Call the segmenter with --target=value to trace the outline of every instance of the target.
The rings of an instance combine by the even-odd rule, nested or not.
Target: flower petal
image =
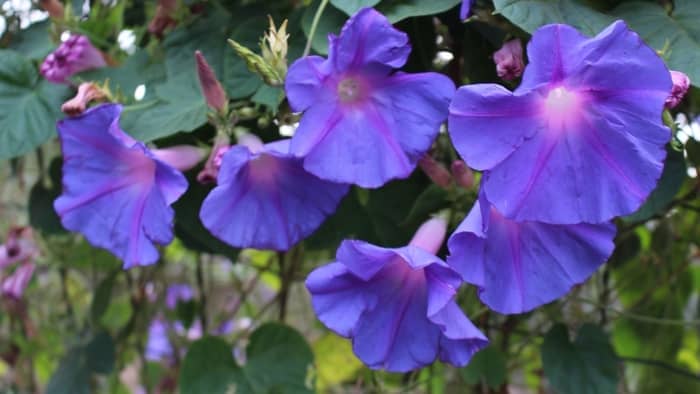
[[[574,286],[586,280],[607,260],[614,248],[615,227],[612,223],[557,225],[535,222],[515,222],[504,217],[492,207],[488,211],[488,218],[482,217],[482,205],[489,205],[482,197],[475,205],[466,220],[462,222],[448,242],[450,253],[448,264],[461,274],[465,281],[478,286],[480,299],[492,309],[500,313],[523,313],[554,300],[564,295]],[[485,230],[482,222],[487,223]]]
[[[66,229],[82,233],[93,245],[107,249],[123,260],[125,268],[153,263],[157,260],[159,254],[152,243],[168,244],[173,238],[172,223],[174,214],[169,204],[183,194],[187,187],[187,181],[181,173],[152,158],[149,151],[140,142],[130,147],[113,134],[117,128],[121,107],[117,105],[105,105],[86,111],[82,116],[63,120],[58,125],[64,158],[63,173],[63,194],[55,201],[54,206]]]
[[[307,56],[299,59],[290,66],[285,82],[285,89],[290,106],[295,111],[299,112],[304,111],[310,107],[314,102],[318,100],[318,96],[326,92],[322,89],[323,82],[331,72],[330,67],[330,63],[323,58],[318,56]]]
[[[217,187],[213,189],[203,203],[200,213],[200,217],[205,227],[217,237],[235,247],[282,250],[286,250],[316,230],[327,216],[334,212],[339,202],[348,190],[348,186],[324,181],[303,170],[301,160],[268,148],[260,154],[252,154],[245,146],[234,146],[224,156]]]
[[[371,8],[363,8],[354,15],[347,21],[338,37],[330,48],[329,59],[333,59],[337,71],[346,71],[370,63],[377,63],[389,66],[393,68],[401,68],[407,60],[411,50],[407,34],[394,28],[384,15]]]
[[[539,116],[538,103],[531,94],[514,95],[500,85],[490,84],[477,84],[460,87],[457,91],[449,109],[448,124],[452,141],[456,149],[469,166],[478,170],[489,170],[506,158],[526,141],[534,136],[542,128],[537,120]]]

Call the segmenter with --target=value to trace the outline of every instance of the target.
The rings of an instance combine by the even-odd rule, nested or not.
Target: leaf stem
[[[330,0],[321,0],[313,19],[311,27],[307,41],[302,57],[309,55],[311,48],[312,42],[322,15],[325,8]]]

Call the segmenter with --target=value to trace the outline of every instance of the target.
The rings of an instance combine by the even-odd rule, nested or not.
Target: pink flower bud
[[[447,228],[447,220],[441,216],[436,216],[423,223],[415,233],[409,244],[410,245],[419,247],[428,252],[435,254],[439,251],[445,239]]]
[[[216,183],[223,156],[230,148],[230,140],[228,136],[224,134],[220,134],[216,138],[209,157],[206,162],[204,168],[197,176],[197,181],[202,184]]]
[[[168,28],[176,26],[176,20],[171,17],[177,9],[177,0],[159,0],[153,17],[148,26],[148,32],[158,37],[162,37],[164,31]]]
[[[507,42],[499,50],[494,53],[493,57],[496,67],[498,76],[504,80],[509,81],[517,78],[522,75],[524,69],[523,56],[523,50],[522,45],[519,39],[514,39]]]
[[[673,108],[677,106],[682,100],[686,94],[690,86],[690,81],[689,77],[685,74],[679,71],[671,70],[670,72],[673,84],[671,92],[665,103],[666,108]]]
[[[57,0],[40,0],[40,7],[48,13],[51,18],[58,20],[62,20],[64,17],[64,8],[61,2]]]
[[[205,151],[202,149],[197,147],[186,145],[181,145],[160,149],[155,149],[151,151],[157,159],[181,171],[186,171],[196,166],[199,162],[203,160],[205,156]]]
[[[468,167],[464,161],[460,160],[455,160],[451,165],[451,169],[452,175],[457,185],[465,189],[469,189],[473,187],[474,183],[474,176],[472,170]]]
[[[444,166],[429,155],[425,155],[418,162],[419,166],[422,170],[434,183],[443,188],[447,188],[450,186],[451,178],[450,174]]]
[[[227,102],[228,100],[221,84],[217,79],[214,72],[200,51],[196,51],[195,54],[197,66],[197,71],[202,92],[210,108],[220,112],[225,112],[227,107]]]
[[[106,98],[106,94],[96,85],[93,83],[81,83],[78,88],[77,94],[72,98],[64,103],[61,107],[62,112],[70,116],[76,116],[82,114],[86,109],[89,103],[94,100],[100,100]]]
[[[75,74],[91,69],[103,67],[107,65],[104,57],[101,51],[94,47],[86,36],[80,35],[72,35],[53,52],[46,57],[40,68],[41,74],[48,80],[55,83],[67,83],[67,79]]]
[[[9,298],[17,300],[21,299],[24,292],[33,274],[35,267],[34,263],[27,261],[16,268],[12,274],[2,279],[1,291],[3,298]]]

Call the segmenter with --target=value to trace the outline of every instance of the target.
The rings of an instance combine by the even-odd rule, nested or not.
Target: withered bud
[[[81,114],[86,110],[89,103],[93,101],[106,99],[109,95],[94,83],[89,82],[79,84],[77,94],[73,97],[61,105],[61,111],[70,116],[76,116]]]

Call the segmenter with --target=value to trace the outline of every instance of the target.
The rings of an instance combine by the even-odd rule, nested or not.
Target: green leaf
[[[600,327],[585,323],[579,330],[573,344],[569,338],[567,327],[561,324],[556,324],[545,336],[541,350],[542,362],[545,375],[556,392],[563,394],[595,394],[616,393],[618,378],[618,360],[607,336]]]
[[[345,13],[349,16],[353,15],[362,8],[367,7],[373,7],[382,0],[331,0],[330,3],[337,8]]]
[[[438,14],[454,7],[461,3],[461,0],[390,0],[382,2],[375,8],[387,17],[391,23],[395,23],[407,18],[412,17]]]
[[[231,346],[221,339],[213,337],[205,337],[192,344],[187,353],[180,372],[179,387],[181,394],[198,394],[203,393],[214,394],[236,392],[242,392],[238,388],[238,382],[240,374],[240,369],[234,361]]]
[[[311,46],[313,50],[322,55],[328,55],[328,35],[333,34],[338,35],[347,18],[344,13],[333,7],[326,7],[316,29]],[[302,29],[307,38],[309,37],[313,19],[319,4],[319,0],[316,0],[306,9],[302,17]]]
[[[330,388],[343,382],[351,379],[363,365],[361,361],[353,354],[351,341],[332,333],[327,333],[313,344],[313,348],[316,360],[317,370],[317,390],[320,392],[328,392]]]
[[[66,231],[63,227],[58,216],[53,207],[53,202],[61,194],[61,170],[62,160],[56,157],[50,164],[49,171],[51,184],[49,186],[45,185],[46,181],[40,178],[30,190],[28,205],[29,220],[32,227],[39,230],[43,233],[49,235],[65,233]]]
[[[307,383],[307,375],[313,366],[313,353],[303,337],[295,330],[290,327],[276,323],[266,323],[259,328],[251,335],[250,342],[246,350],[247,360],[243,370],[248,386],[253,393],[283,393],[287,394],[304,393],[313,393],[313,385]]]
[[[254,103],[263,105],[269,109],[273,114],[276,114],[279,106],[284,96],[282,88],[278,87],[274,87],[267,85],[262,85],[256,92],[251,99]]]
[[[108,333],[101,331],[90,337],[88,341],[70,348],[60,362],[58,367],[50,379],[46,388],[45,394],[87,394],[92,392],[90,382],[92,374],[106,374],[111,372],[114,367],[116,351],[113,339]]]
[[[669,15],[662,6],[651,2],[643,2],[639,1],[624,3],[613,11],[614,15],[624,19],[645,41],[648,45],[657,50],[662,50],[671,45],[663,56],[670,69],[682,71],[688,75],[692,84],[700,87],[700,23],[700,9],[696,0],[674,0],[673,10]]]
[[[238,8],[236,14],[232,15],[222,8],[212,5],[212,9],[204,16],[198,18],[191,24],[182,26],[168,34],[164,42],[166,54],[166,66],[167,74],[170,79],[187,76],[197,82],[194,54],[196,50],[200,50],[225,88],[230,98],[235,99],[250,96],[259,88],[263,81],[247,70],[244,60],[237,56],[226,40],[231,38],[243,45],[250,48],[258,47],[258,42],[268,24],[264,13],[260,12],[257,8],[245,7]],[[201,95],[197,87],[197,95]]]
[[[312,387],[307,386],[307,373],[313,365],[313,354],[302,336],[292,328],[277,323],[267,323],[258,328],[251,336],[246,352],[246,365],[242,368],[237,366],[233,358],[231,346],[219,338],[207,337],[194,343],[186,355],[181,372],[179,385],[181,394],[194,394],[205,393],[212,394],[233,392],[258,394],[277,393],[312,393]]]
[[[505,383],[507,374],[506,363],[506,359],[504,354],[494,346],[492,345],[476,353],[470,362],[467,367],[460,369],[460,373],[463,378],[468,384],[473,385],[484,382],[490,388],[495,390]]]
[[[667,156],[662,175],[656,188],[650,195],[640,209],[634,213],[625,217],[624,220],[629,222],[642,221],[646,220],[665,209],[682,187],[687,175],[686,164],[682,153],[671,148],[667,148]]]
[[[13,50],[0,50],[0,160],[18,156],[23,154],[37,147],[55,135],[55,123],[62,116],[60,107],[64,100],[69,95],[69,90],[66,86],[53,84],[41,78],[32,62]]]
[[[26,28],[20,31],[17,35],[13,35],[9,48],[16,51],[33,60],[42,60],[54,49],[55,45],[50,41],[49,28],[51,25],[51,20],[45,20],[33,24]]]
[[[88,368],[92,373],[107,374],[113,370],[115,362],[116,353],[114,341],[110,335],[105,331],[101,331],[94,336],[88,343],[84,349]]]
[[[691,138],[686,142],[685,147],[686,152],[688,158],[690,162],[697,166],[700,166],[700,141]]]
[[[494,0],[495,12],[499,13],[527,32],[532,33],[541,26],[553,23],[566,23],[576,28],[586,35],[593,36],[610,24],[615,19],[597,11],[577,0]]]
[[[435,184],[431,184],[418,195],[406,218],[402,224],[409,224],[418,225],[423,221],[428,219],[430,215],[449,205],[449,201],[447,200],[448,192],[441,187]]]
[[[119,67],[106,67],[88,71],[79,74],[75,79],[79,81],[84,81],[109,82],[109,86],[113,93],[123,95],[126,100],[133,100],[135,91],[139,85],[145,85],[146,89],[146,99],[155,92],[155,85],[165,80],[165,64],[155,60],[149,56],[148,52],[139,49],[125,60]]]
[[[190,132],[198,128],[207,122],[207,116],[208,108],[200,92],[198,82],[188,76],[184,75],[178,78],[170,80],[163,84],[156,86],[155,98],[150,100],[130,105],[124,107],[121,123],[122,128],[135,138],[146,142],[171,135],[180,132]]]
[[[115,271],[104,278],[100,283],[94,293],[90,309],[90,316],[93,323],[98,323],[108,308],[111,301],[112,293],[117,271]]]

